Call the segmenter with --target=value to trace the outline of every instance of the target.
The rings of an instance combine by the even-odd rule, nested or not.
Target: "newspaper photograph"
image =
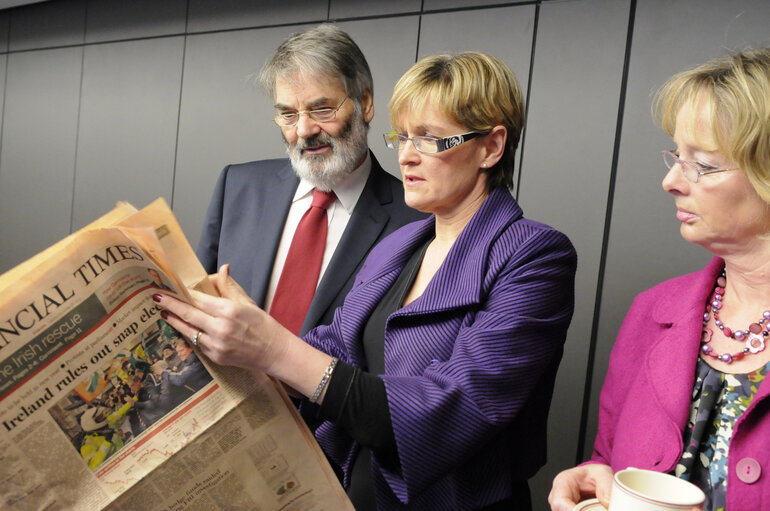
[[[187,286],[211,292],[204,272],[167,205],[161,199],[140,211],[125,205],[0,277],[0,508],[5,510],[154,509],[160,510],[217,509],[335,510],[352,508],[333,471],[280,385],[265,375],[255,375],[239,369],[219,367],[200,357],[187,340],[165,322],[151,297],[160,290],[190,301]]]

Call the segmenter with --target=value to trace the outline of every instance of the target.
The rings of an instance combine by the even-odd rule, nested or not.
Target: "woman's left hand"
[[[196,303],[197,307],[165,294],[157,294],[152,297],[163,311],[163,316],[170,325],[190,340],[199,332],[197,344],[202,353],[217,364],[237,366],[252,370],[256,369],[274,375],[283,372],[276,368],[285,361],[287,351],[293,340],[300,340],[257,306],[239,285],[229,275],[228,266],[223,264],[218,273],[209,277],[222,297],[214,297],[191,289],[191,293]]]
[[[608,507],[613,481],[613,472],[610,466],[603,464],[593,463],[579,466],[563,471],[555,477],[548,499],[552,511],[570,511],[580,502],[586,498],[597,497],[604,507]]]
[[[307,344],[258,307],[239,285],[229,276],[228,265],[223,265],[217,274],[208,277],[221,296],[215,297],[191,290],[196,305],[190,305],[166,294],[157,294],[152,297],[158,304],[166,321],[188,339],[195,340],[200,351],[211,360],[220,365],[231,365],[265,373],[280,380],[300,394],[308,397],[314,394],[331,360],[329,355]],[[317,402],[321,404],[323,397],[322,393]]]

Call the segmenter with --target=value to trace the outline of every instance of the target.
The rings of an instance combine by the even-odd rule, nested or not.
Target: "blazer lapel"
[[[390,215],[383,205],[393,202],[392,191],[382,169],[372,153],[372,168],[369,176],[341,239],[319,285],[302,326],[301,333],[306,332],[318,323],[348,281],[355,278],[357,270],[377,241],[390,219]]]
[[[717,274],[724,264],[720,259],[714,258],[707,267],[696,274],[694,279],[690,280],[687,288],[677,289],[669,294],[664,300],[659,301],[652,313],[652,318],[666,331],[650,348],[643,362],[654,393],[663,410],[680,428],[684,427],[690,410],[691,392],[700,345],[704,308]],[[640,342],[644,342],[644,337],[650,333],[640,332]],[[684,392],[679,390],[688,389]]]
[[[261,207],[257,215],[256,223],[261,242],[255,243],[254,261],[250,294],[257,304],[263,306],[270,280],[276,252],[281,238],[285,221],[299,180],[287,159],[285,165],[277,170],[273,175],[271,180],[262,183],[257,191],[258,196],[257,200]]]
[[[484,275],[487,267],[492,244],[507,226],[522,217],[522,211],[508,191],[499,189],[493,191],[474,215],[458,237],[438,271],[427,287],[422,296],[393,315],[408,315],[429,313],[463,307],[480,302]]]
[[[374,309],[395,282],[409,259],[418,248],[434,235],[434,217],[432,216],[424,220],[416,222],[399,231],[388,240],[390,250],[377,250],[378,257],[367,269],[363,280],[349,295],[354,297],[355,306],[346,310],[346,321],[340,325],[344,342],[354,364],[365,365],[366,361],[360,340],[369,317]]]

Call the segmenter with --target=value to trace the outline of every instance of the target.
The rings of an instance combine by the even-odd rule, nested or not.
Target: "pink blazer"
[[[608,373],[600,395],[599,428],[591,461],[610,465],[616,471],[630,466],[664,472],[673,471],[683,451],[683,433],[689,413],[705,303],[713,290],[715,279],[725,263],[715,257],[703,270],[666,281],[636,297],[623,323],[611,355]],[[728,459],[727,507],[731,511],[770,509],[770,379],[765,379],[752,403],[737,423],[730,443]]]

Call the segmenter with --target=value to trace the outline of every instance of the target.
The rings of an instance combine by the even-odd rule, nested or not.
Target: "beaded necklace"
[[[738,330],[734,331],[722,323],[719,317],[719,310],[722,306],[722,301],[726,284],[726,272],[724,268],[716,281],[715,287],[709,303],[707,303],[705,312],[703,316],[703,327],[700,350],[703,354],[729,364],[742,358],[746,355],[759,353],[765,349],[765,339],[770,333],[770,310],[763,311],[763,317],[756,322],[750,324],[747,330]],[[741,342],[746,342],[744,347],[740,352],[718,354],[712,350],[710,343],[714,332],[706,326],[713,311],[715,325],[719,328],[725,337]]]

